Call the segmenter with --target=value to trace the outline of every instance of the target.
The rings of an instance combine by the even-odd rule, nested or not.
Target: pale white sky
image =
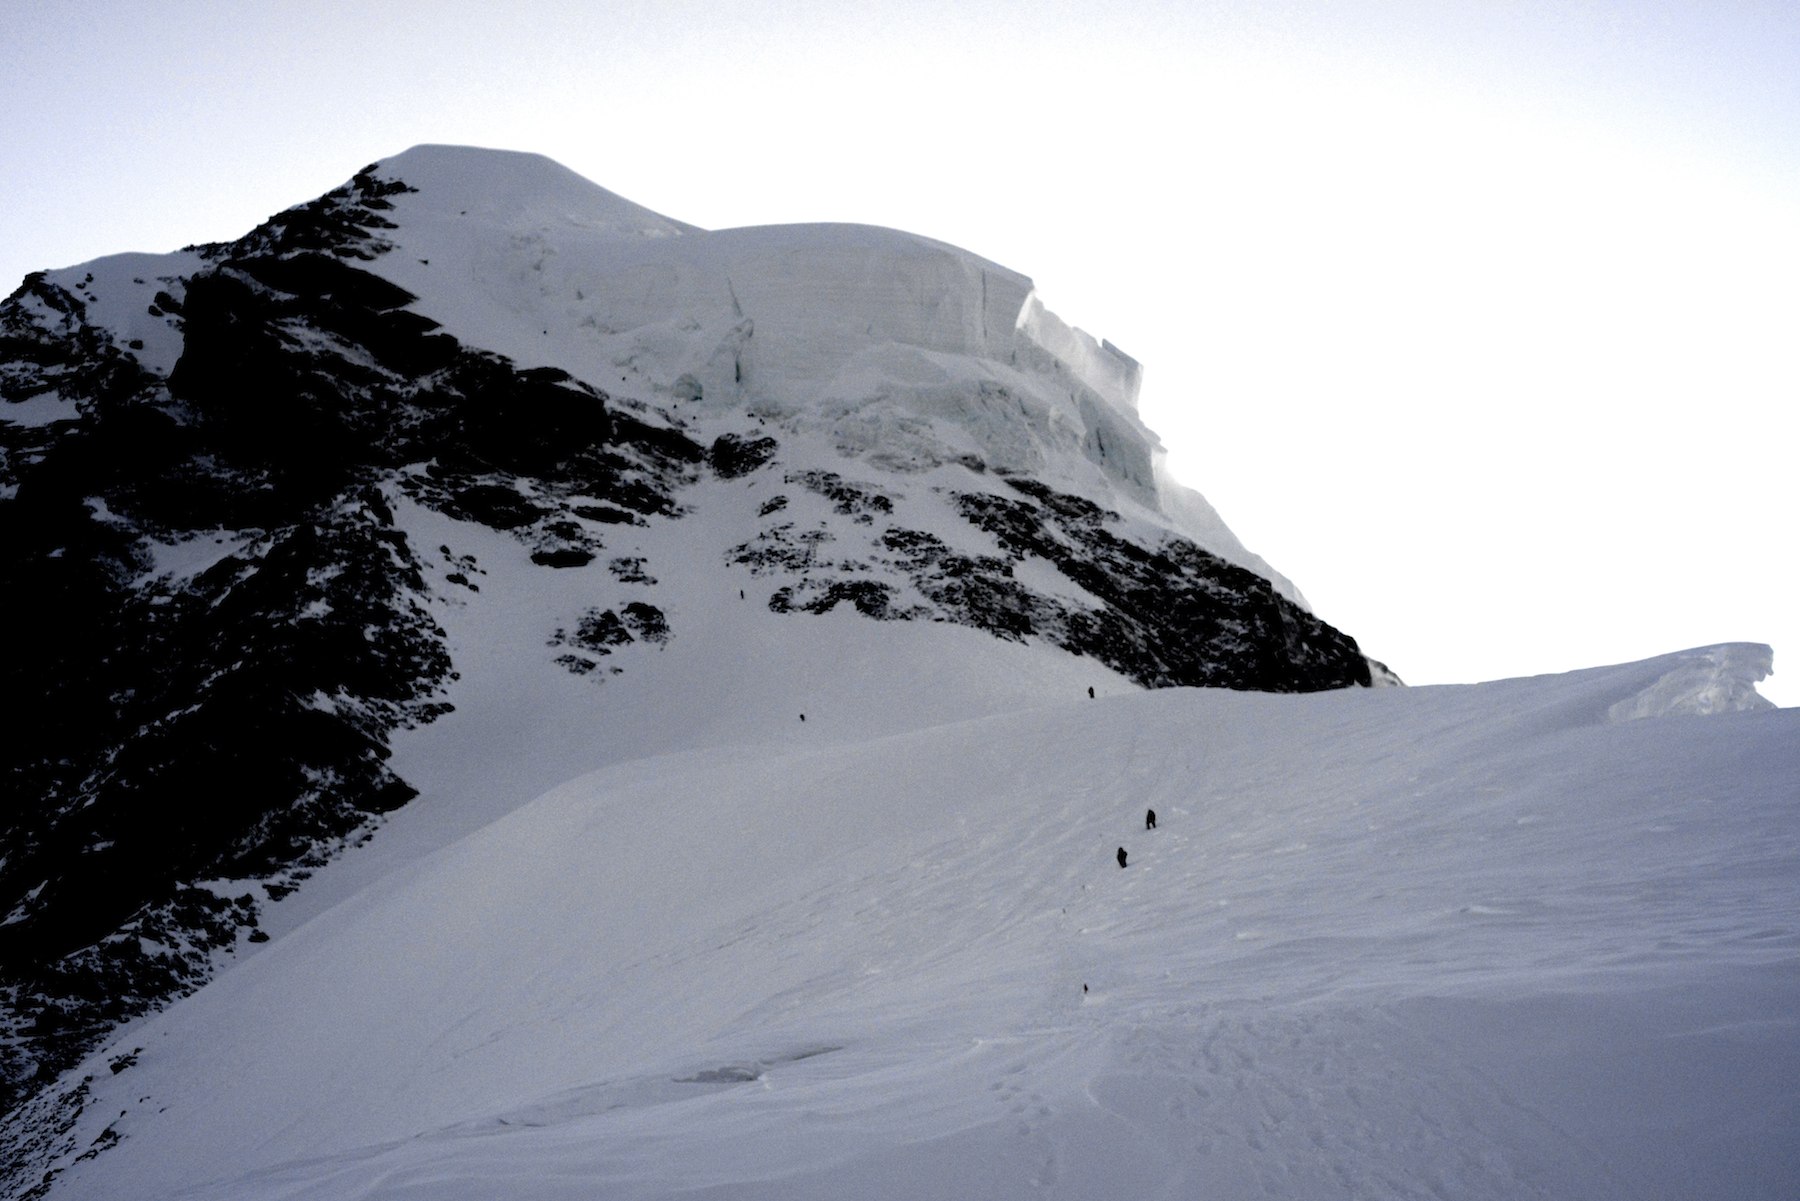
[[[1729,639],[1774,643],[1778,671],[1764,695],[1800,705],[1800,563],[1794,536],[1800,305],[1800,14],[1789,0],[1373,0],[1338,2],[743,3],[156,3],[0,0],[0,288],[33,269],[238,235],[272,212],[333,187],[367,162],[428,140],[537,151],[666,216],[708,227],[829,219],[895,226],[957,244],[1033,276],[1051,309],[1144,361],[1143,416],[1163,437],[1178,475],[1207,495],[1243,540],[1298,583],[1320,613],[1416,684],[1571,670]]]

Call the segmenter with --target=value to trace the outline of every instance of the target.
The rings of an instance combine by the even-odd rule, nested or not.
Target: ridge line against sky
[[[1800,16],[1784,3],[1442,2],[983,5],[773,3],[730,7],[675,3],[471,5],[16,4],[0,47],[0,89],[12,126],[0,145],[0,266],[8,290],[25,271],[239,235],[273,211],[327,191],[365,163],[426,141],[539,151],[638,204],[703,227],[828,220],[888,225],[949,242],[1034,277],[1051,309],[1144,363],[1143,418],[1166,442],[1175,474],[1205,494],[1244,542],[1302,588],[1321,614],[1413,682],[1451,682],[1574,669],[1734,639],[1774,644],[1777,673],[1800,646],[1792,493],[1800,253]],[[1800,703],[1800,688],[1777,675],[1762,690],[1780,703]]]

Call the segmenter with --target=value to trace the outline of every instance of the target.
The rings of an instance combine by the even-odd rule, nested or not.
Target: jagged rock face
[[[951,499],[962,517],[993,539],[997,554],[972,556],[954,551],[936,534],[893,525],[867,540],[867,559],[833,557],[825,548],[834,538],[817,529],[795,533],[793,523],[776,521],[733,556],[756,572],[801,573],[801,582],[781,587],[770,600],[776,610],[823,613],[844,602],[873,619],[955,621],[1015,641],[1034,636],[1078,655],[1090,656],[1149,687],[1208,686],[1277,691],[1305,691],[1369,684],[1370,677],[1353,641],[1280,595],[1267,580],[1174,537],[1149,546],[1111,531],[1121,516],[1032,480],[999,476],[1011,493],[956,492]],[[888,496],[851,485],[832,472],[789,473],[784,482],[827,497],[838,512],[865,526],[894,507]],[[1014,566],[1031,557],[1044,562],[1100,603],[1083,606],[1033,589],[1015,578]],[[907,583],[928,603],[905,605],[896,597]],[[779,495],[765,505],[772,516],[786,507]]]
[[[1186,539],[964,449],[924,469],[863,440],[848,458],[820,461],[794,421],[722,407],[716,395],[680,416],[681,379],[651,381],[668,406],[613,395],[556,367],[526,367],[445,333],[424,299],[370,269],[396,250],[395,202],[412,191],[406,179],[370,167],[337,192],[275,218],[237,242],[191,249],[174,275],[144,280],[130,329],[99,320],[82,288],[34,275],[0,309],[0,622],[20,636],[0,680],[16,704],[0,756],[9,800],[0,819],[0,985],[6,997],[0,1104],[31,1094],[115,1024],[199,983],[216,953],[254,929],[260,909],[417,792],[388,762],[395,732],[443,717],[446,689],[462,669],[432,608],[442,589],[479,591],[484,568],[450,545],[417,545],[395,513],[406,505],[515,539],[541,573],[588,572],[632,591],[572,610],[534,635],[546,662],[600,683],[623,670],[621,650],[681,640],[680,606],[659,600],[657,563],[607,549],[610,532],[683,521],[689,490],[703,480],[730,484],[756,532],[717,547],[717,570],[768,583],[768,608],[797,622],[842,606],[879,621],[948,622],[1090,658],[1141,684],[1304,690],[1370,682],[1354,641],[1317,619],[1265,578]],[[1091,458],[1096,437],[1069,436]],[[998,404],[987,391],[958,403]],[[1070,384],[1080,406],[1101,403]]]

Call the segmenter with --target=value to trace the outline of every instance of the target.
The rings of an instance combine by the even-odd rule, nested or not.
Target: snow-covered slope
[[[95,1080],[80,1139],[117,1145],[59,1176],[53,1198],[758,1197],[1782,1198],[1800,1186],[1800,815],[1800,729],[1791,710],[1622,721],[1620,701],[1684,691],[1702,674],[1737,696],[1766,669],[1766,648],[1718,648],[1620,667],[1468,687],[1279,696],[1188,690],[1084,697],[886,736],[846,735],[810,720],[750,747],[650,757],[575,779],[439,852],[402,866],[249,957],[200,993],[131,1028],[86,1067]],[[774,683],[773,707],[792,708],[805,690]],[[913,724],[903,701],[880,724]]]

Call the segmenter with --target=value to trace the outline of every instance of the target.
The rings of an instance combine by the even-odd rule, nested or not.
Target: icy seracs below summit
[[[1136,413],[1141,367],[1125,353],[1062,321],[1042,304],[1029,277],[942,242],[886,228],[846,224],[779,225],[708,231],[657,215],[536,154],[424,145],[375,164],[374,173],[415,189],[393,198],[392,249],[368,268],[422,298],[412,307],[464,341],[530,366],[554,366],[605,391],[653,397],[698,414],[743,410],[784,426],[825,430],[841,451],[892,472],[922,472],[944,462],[973,457],[994,470],[1018,472],[1150,521],[1272,581],[1283,594],[1305,607],[1296,587],[1242,545],[1203,496],[1168,476],[1160,442]]]

